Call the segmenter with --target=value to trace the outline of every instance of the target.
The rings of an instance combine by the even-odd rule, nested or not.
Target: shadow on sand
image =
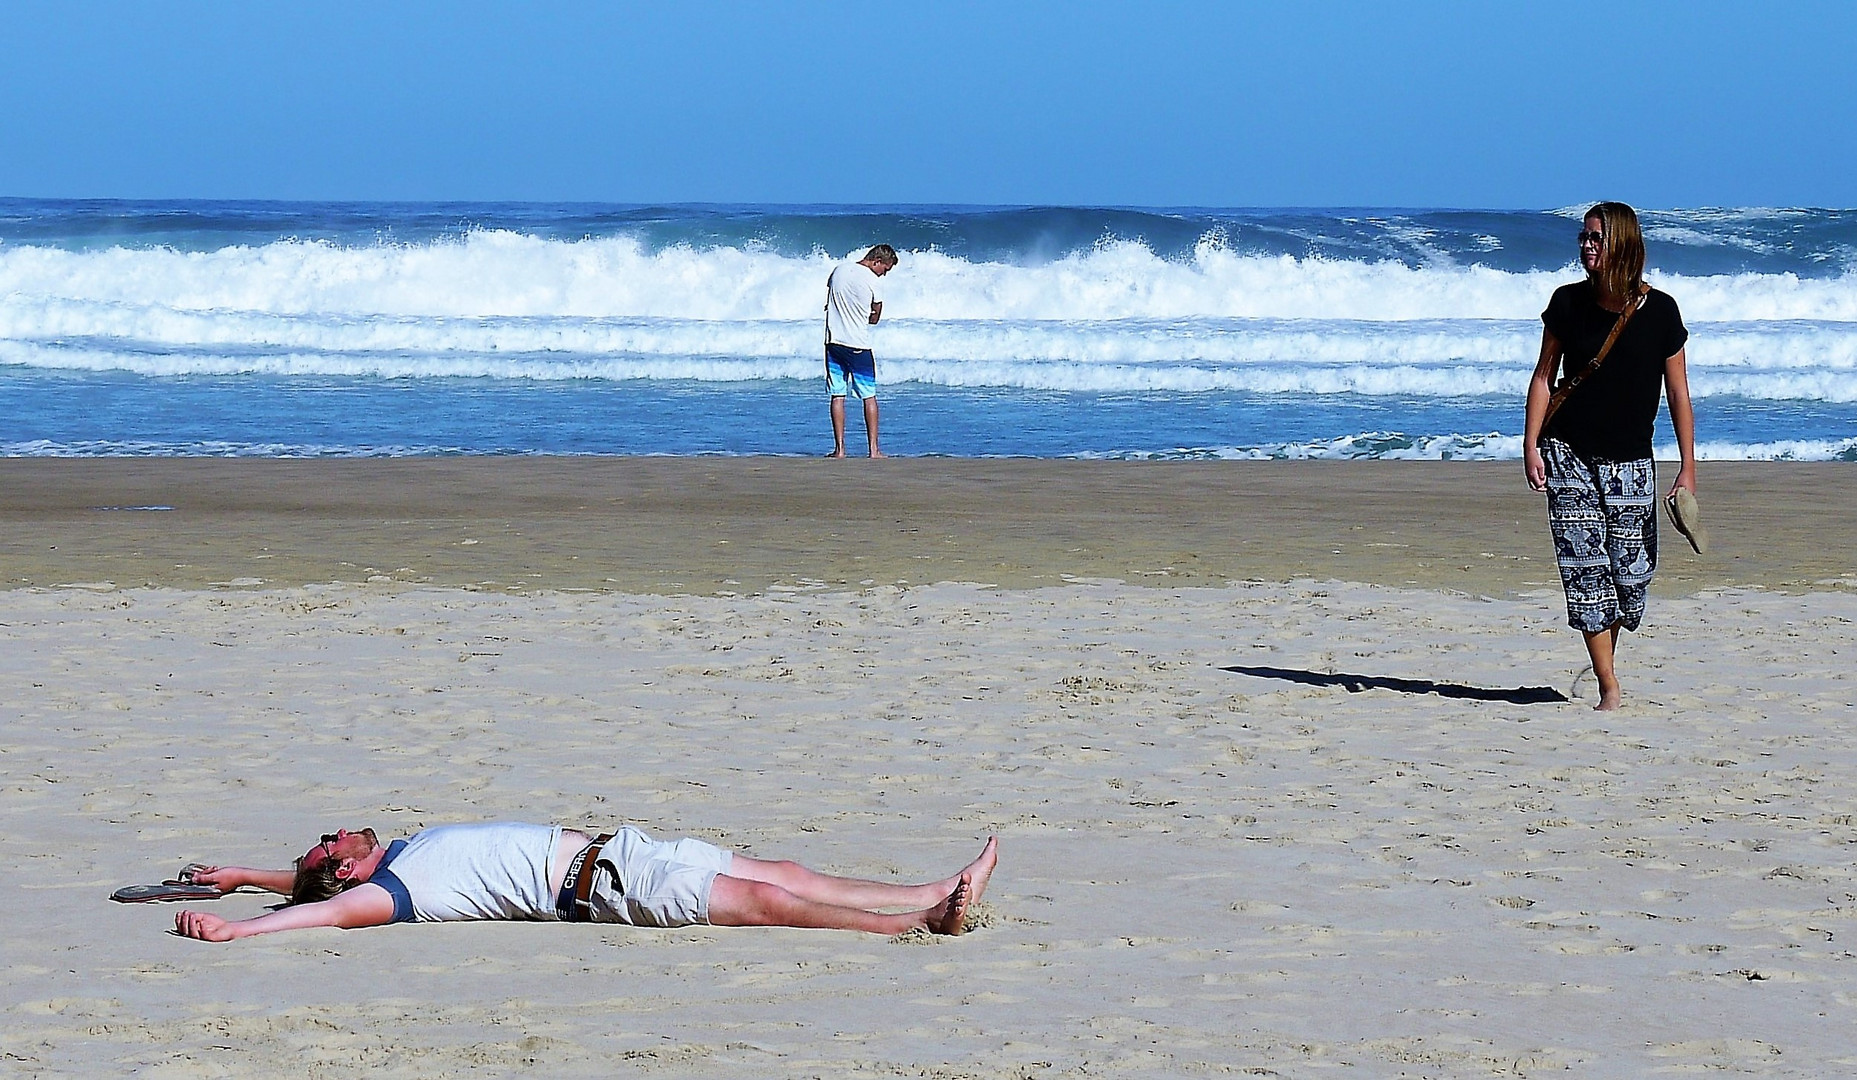
[[[1235,665],[1222,668],[1227,671],[1259,678],[1275,679],[1313,686],[1343,687],[1353,694],[1376,688],[1411,694],[1435,694],[1448,698],[1523,704],[1564,702],[1571,700],[1557,690],[1547,687],[1488,688],[1428,680],[1338,673],[1322,673],[1299,669]]]

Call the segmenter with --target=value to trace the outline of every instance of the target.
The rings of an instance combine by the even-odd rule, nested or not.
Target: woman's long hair
[[[1599,268],[1588,273],[1590,280],[1609,298],[1620,300],[1636,297],[1642,286],[1645,251],[1641,229],[1635,211],[1628,205],[1618,202],[1601,202],[1586,213],[1586,218],[1597,217],[1602,221],[1603,240]]]

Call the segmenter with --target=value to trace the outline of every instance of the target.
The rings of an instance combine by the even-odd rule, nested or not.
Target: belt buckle
[[[565,910],[558,910],[558,914],[566,921],[575,922],[590,921],[592,879],[589,875],[596,869],[596,862],[601,849],[616,834],[608,833],[597,837],[577,854],[571,864],[562,892],[569,897]]]

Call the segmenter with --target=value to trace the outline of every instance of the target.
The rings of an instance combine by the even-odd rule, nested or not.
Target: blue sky
[[[820,5],[761,3],[172,3],[9,0],[0,30],[0,196],[1281,206],[1559,207],[1605,196],[1651,207],[1754,205],[1857,207],[1857,82],[1849,54],[1857,37],[1857,3],[1552,3],[887,3]]]

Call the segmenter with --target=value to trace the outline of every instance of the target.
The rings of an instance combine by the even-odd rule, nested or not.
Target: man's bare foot
[[[965,927],[965,921],[969,906],[969,884],[964,875],[943,903],[927,911],[925,926],[931,933],[950,936],[963,934]]]
[[[841,448],[824,455],[827,458],[842,458],[846,457],[845,451]]]
[[[998,836],[989,836],[979,856],[962,871],[959,878],[970,885],[969,905],[976,903],[981,899],[991,874],[997,865],[998,857]]]
[[[887,458],[887,455],[878,451],[872,450],[869,456],[874,459],[883,458]]]

